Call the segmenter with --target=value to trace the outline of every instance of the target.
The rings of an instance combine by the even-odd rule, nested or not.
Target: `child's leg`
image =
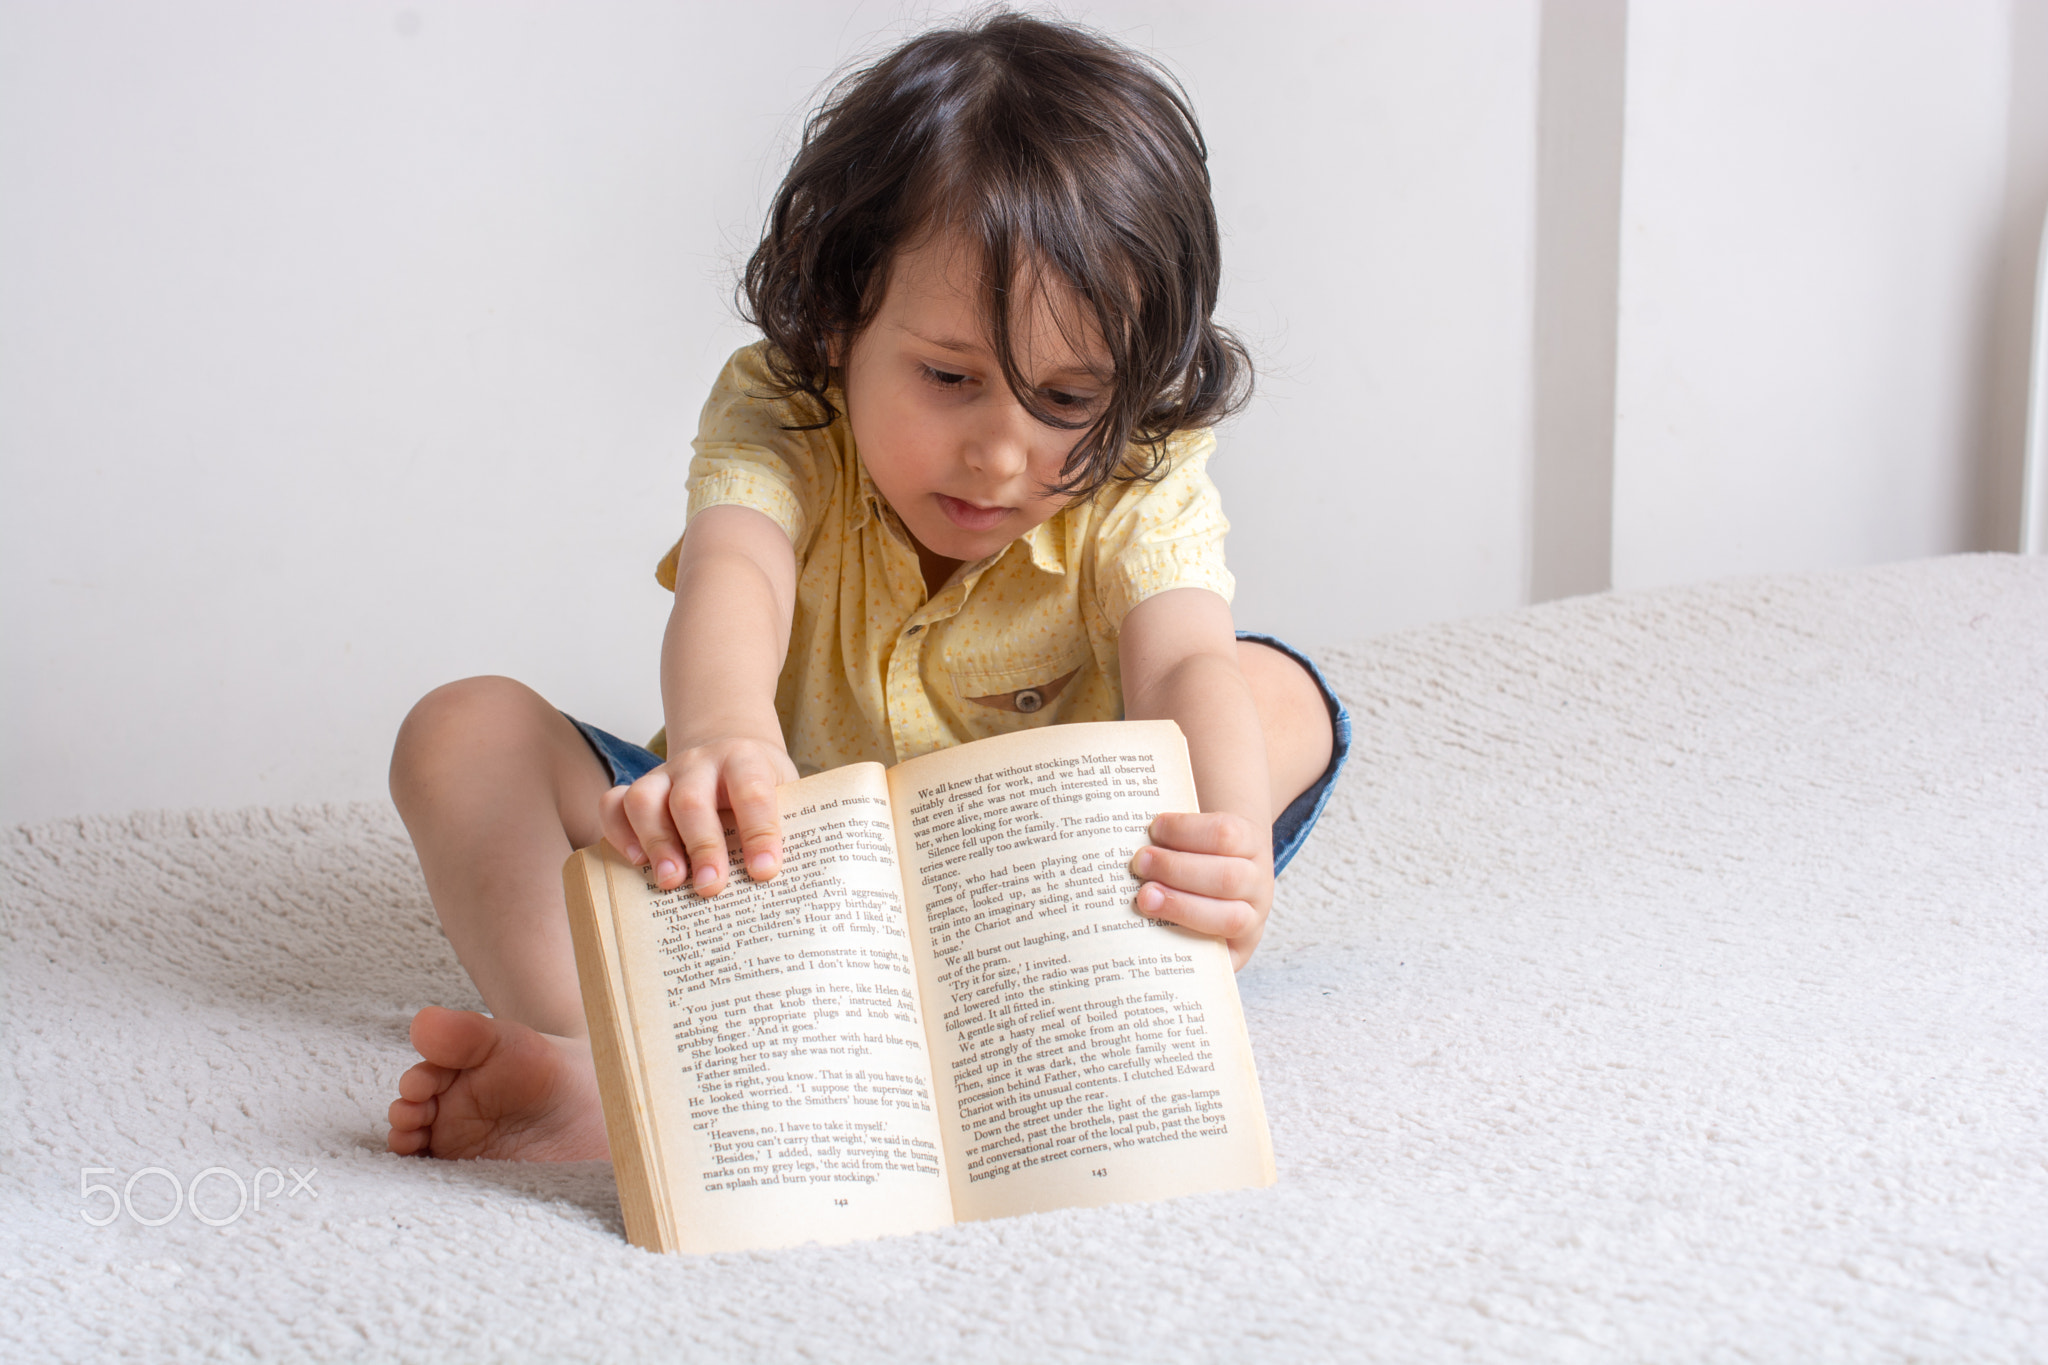
[[[1300,663],[1279,650],[1255,641],[1241,640],[1237,644],[1239,668],[1251,689],[1266,743],[1273,811],[1276,817],[1315,782],[1328,768],[1335,744],[1331,712],[1313,678]]]
[[[429,892],[447,937],[493,1015],[557,1035],[582,1036],[585,1028],[563,898],[561,867],[573,849],[599,840],[599,802],[610,778],[575,726],[537,694],[508,678],[474,678],[443,687],[425,696],[406,719],[396,740],[390,778],[393,799],[414,841]]]
[[[492,1015],[428,1008],[415,1017],[411,1038],[424,1059],[404,1075],[391,1116],[390,1150],[452,1157],[601,1158],[606,1152],[562,891],[561,866],[572,849],[597,841],[599,801],[609,776],[572,724],[530,689],[504,678],[476,678],[437,689],[416,706],[401,728],[391,765],[391,793],[413,839],[441,925]]]

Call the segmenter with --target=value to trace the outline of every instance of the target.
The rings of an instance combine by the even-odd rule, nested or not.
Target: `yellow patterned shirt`
[[[795,548],[798,576],[792,633],[775,700],[791,757],[803,775],[858,761],[898,762],[943,747],[1032,726],[1122,718],[1117,631],[1125,615],[1146,597],[1178,587],[1205,587],[1229,600],[1235,587],[1222,553],[1228,524],[1205,466],[1215,441],[1207,429],[1171,437],[1166,462],[1151,481],[1113,482],[1088,499],[1071,504],[991,557],[963,566],[935,596],[928,595],[912,540],[861,464],[838,392],[830,395],[842,416],[822,430],[787,430],[808,419],[797,404],[760,397],[773,386],[760,342],[734,354],[704,407],[689,477],[688,518],[713,505],[741,505],[764,512],[787,532]],[[680,540],[656,572],[672,590]]]

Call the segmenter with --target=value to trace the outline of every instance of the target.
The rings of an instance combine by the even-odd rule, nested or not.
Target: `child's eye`
[[[967,377],[963,374],[941,371],[928,366],[920,366],[927,380],[942,388],[957,388],[964,384]]]
[[[1057,390],[1043,390],[1043,396],[1050,405],[1057,408],[1079,409],[1089,407],[1093,401],[1092,396]]]

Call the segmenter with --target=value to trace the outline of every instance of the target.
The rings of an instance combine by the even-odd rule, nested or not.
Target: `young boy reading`
[[[691,468],[685,535],[660,568],[676,595],[661,658],[665,735],[645,749],[565,716],[516,681],[478,677],[439,688],[417,704],[399,732],[390,779],[443,927],[491,1013],[422,1009],[411,1028],[422,1061],[404,1074],[390,1112],[390,1150],[455,1158],[588,1159],[608,1153],[558,870],[571,850],[605,839],[659,882],[716,898],[731,877],[775,878],[782,852],[773,788],[798,776],[867,759],[886,763],[1024,727],[1093,720],[1172,718],[1185,733],[1202,809],[1159,816],[1130,868],[1141,884],[1130,912],[1223,938],[1240,967],[1263,934],[1277,873],[1306,837],[1345,755],[1349,720],[1310,663],[1284,646],[1234,632],[1220,498],[1205,472],[1213,424],[1243,403],[1250,370],[1240,346],[1213,322],[1221,255],[1202,138],[1179,87],[1146,60],[1088,31],[1002,13],[968,27],[924,34],[838,85],[811,119],[742,283],[746,313],[765,339],[733,356],[706,403]],[[726,823],[735,828],[743,867],[729,867]]]

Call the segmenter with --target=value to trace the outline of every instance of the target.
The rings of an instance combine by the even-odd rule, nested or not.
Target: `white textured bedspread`
[[[1356,753],[1321,828],[1283,882],[1266,945],[1239,979],[1264,1081],[1281,1181],[1268,1191],[1024,1218],[852,1246],[711,1258],[655,1257],[626,1245],[608,1167],[406,1161],[383,1154],[383,1125],[416,1007],[475,999],[436,926],[401,827],[377,805],[153,814],[44,823],[0,836],[6,1066],[0,1069],[0,1330],[9,1359],[1194,1360],[2048,1360],[2048,561],[1985,556],[1587,599],[1375,639],[1325,656],[1357,722]]]

